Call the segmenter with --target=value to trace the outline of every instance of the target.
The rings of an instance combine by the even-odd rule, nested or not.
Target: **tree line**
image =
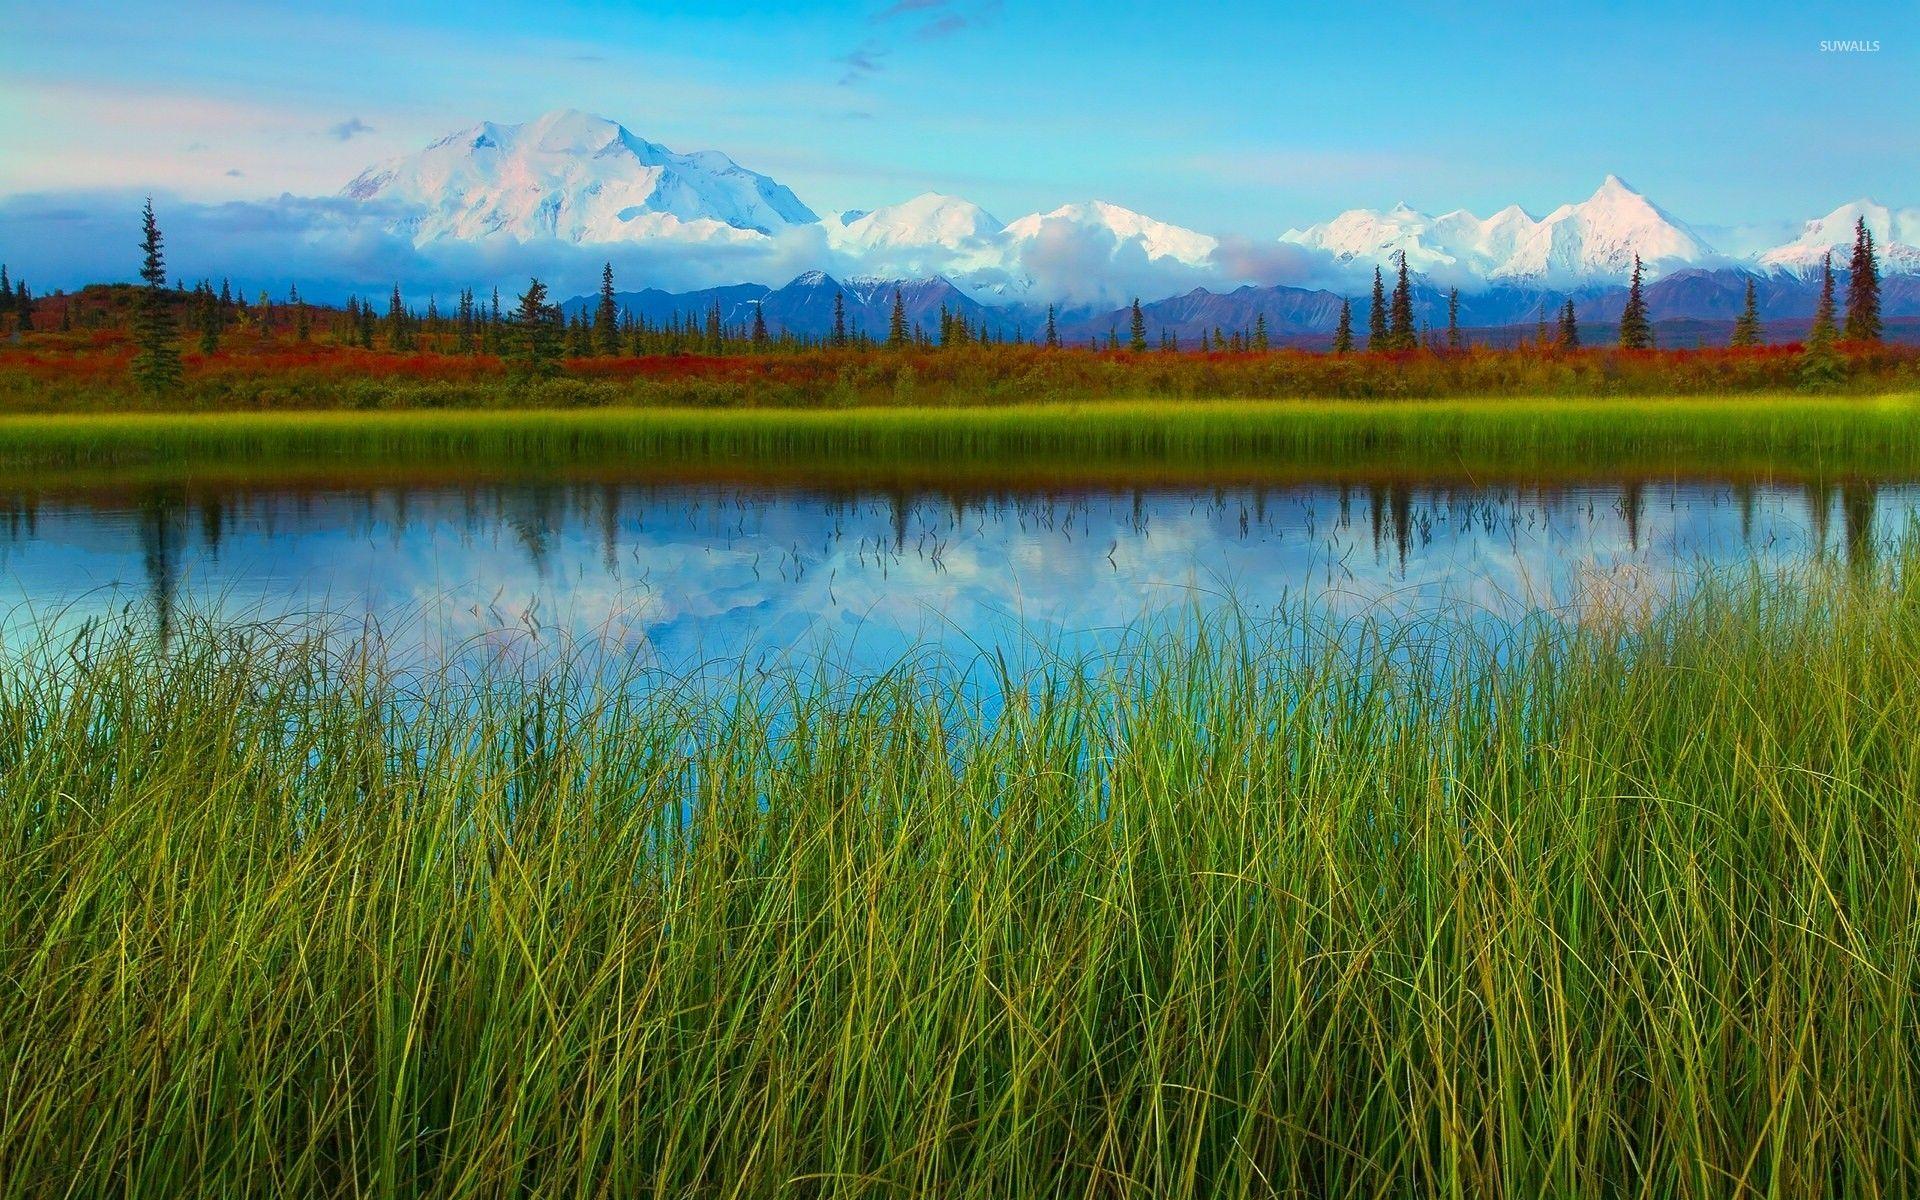
[[[848,325],[844,293],[835,292],[831,329],[819,338],[769,330],[762,306],[754,304],[750,321],[729,322],[716,302],[702,316],[689,313],[652,321],[619,305],[610,262],[603,269],[596,305],[567,315],[538,277],[504,310],[498,288],[485,300],[464,289],[448,315],[431,299],[424,314],[407,307],[396,284],[381,314],[374,302],[351,296],[342,310],[320,310],[337,344],[406,352],[427,349],[499,356],[525,376],[553,376],[567,358],[759,352],[820,347],[932,347],[1026,343],[1018,328],[1010,336],[942,306],[934,330],[909,321],[902,292],[894,290],[884,339]],[[169,295],[162,236],[150,198],[142,210],[141,283],[132,323],[135,379],[148,390],[165,391],[178,383],[181,370],[177,313],[185,310],[202,353],[212,354],[234,329],[257,328],[265,335],[288,309],[296,343],[311,340],[317,315],[295,290],[278,306],[263,293],[252,307],[223,278],[218,289],[203,279],[189,293],[177,279]],[[1835,347],[1840,340],[1870,345],[1883,340],[1876,247],[1862,218],[1856,226],[1842,326],[1831,254],[1823,261],[1820,300],[1803,350],[1802,377],[1810,386],[1839,381],[1845,370]],[[1390,295],[1381,268],[1375,267],[1365,345],[1369,353],[1464,350],[1457,288],[1448,290],[1444,330],[1417,329],[1407,257],[1400,253]],[[1616,343],[1623,350],[1654,349],[1654,331],[1644,291],[1642,261],[1635,255]],[[1198,338],[1200,351],[1266,351],[1271,341],[1263,312],[1250,330],[1214,330]],[[1558,309],[1551,329],[1543,309],[1535,332],[1537,347],[1579,350],[1582,336],[1570,296]],[[18,331],[33,329],[31,292],[0,265],[0,317],[11,316]],[[1730,344],[1736,348],[1759,346],[1764,339],[1755,283],[1750,276]],[[1103,348],[1141,353],[1150,349],[1145,311],[1136,296],[1129,307],[1125,343],[1117,326],[1109,330]],[[1352,300],[1342,299],[1332,346],[1335,356],[1356,352]],[[1050,305],[1037,346],[1063,348],[1055,309]],[[1162,330],[1157,349],[1176,353],[1183,348],[1176,330]]]

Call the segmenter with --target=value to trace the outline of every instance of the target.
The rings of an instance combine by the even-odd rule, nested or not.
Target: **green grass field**
[[[275,474],[385,465],[418,468],[450,465],[477,473],[673,466],[681,469],[806,467],[857,473],[934,466],[1019,473],[1179,470],[1239,473],[1306,468],[1436,471],[1498,476],[1543,472],[1767,471],[1908,473],[1920,468],[1920,393],[1864,398],[1827,398],[1774,394],[1707,399],[1193,402],[1153,401],[976,408],[874,408],[833,411],[787,409],[331,412],[258,414],[21,416],[0,418],[0,465],[23,479],[146,470]]]
[[[1373,631],[1215,625],[1140,636],[1115,656],[1002,680],[1010,702],[985,708],[919,663],[875,679],[808,677],[730,698],[593,674],[428,673],[264,628],[185,626],[172,647],[111,628],[15,651],[0,678],[0,1195],[1255,1197],[1916,1195],[1920,1177],[1920,541],[1869,566],[1709,582],[1657,616],[1613,607],[1491,641],[1438,621]],[[311,424],[207,422],[181,445],[313,435]],[[1840,446],[1915,427],[1908,407],[1851,409]],[[470,418],[378,424],[379,436],[475,437]],[[600,415],[611,428],[689,431],[691,418]],[[925,436],[932,417],[889,415],[871,437]],[[564,436],[531,416],[488,427],[520,439]],[[1594,418],[1584,407],[1544,444],[1571,447]],[[1519,408],[1496,415],[1513,437],[1541,418]],[[1040,416],[997,427],[1054,437]],[[1212,410],[1180,428],[1236,427]]]

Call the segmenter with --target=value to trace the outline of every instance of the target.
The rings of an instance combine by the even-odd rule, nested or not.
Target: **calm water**
[[[1061,494],[831,493],[737,485],[574,484],[201,490],[175,485],[111,494],[0,493],[0,635],[18,639],[28,627],[129,609],[168,622],[191,610],[269,616],[319,611],[373,622],[395,641],[507,653],[590,637],[677,670],[704,661],[826,652],[838,661],[878,666],[926,645],[969,660],[983,650],[1097,649],[1127,623],[1181,609],[1235,603],[1254,611],[1305,604],[1330,614],[1465,615],[1501,621],[1603,592],[1652,596],[1701,564],[1784,563],[1819,553],[1858,561],[1904,530],[1920,503],[1912,484],[1832,486],[1663,481],[1553,488],[1439,486],[1411,479],[1394,483]]]

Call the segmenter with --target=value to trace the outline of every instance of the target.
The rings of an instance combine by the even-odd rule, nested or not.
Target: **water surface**
[[[901,490],[742,481],[552,480],[455,484],[442,478],[285,487],[169,482],[112,490],[20,489],[0,496],[0,635],[117,612],[145,614],[163,627],[189,611],[254,616],[325,613],[375,624],[393,642],[504,653],[591,640],[677,671],[704,662],[820,654],[861,667],[886,665],[913,649],[970,659],[983,652],[1097,651],[1143,617],[1235,604],[1248,611],[1507,621],[1595,596],[1655,597],[1702,566],[1779,565],[1818,556],[1862,563],[1920,511],[1920,492],[1910,483],[1634,479],[1492,484],[1400,477],[1259,485]]]

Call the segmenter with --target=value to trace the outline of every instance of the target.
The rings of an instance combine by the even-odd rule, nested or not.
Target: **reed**
[[[1595,607],[1493,636],[1446,624],[1317,627],[1231,619],[1144,629],[1108,657],[960,671],[919,661],[865,679],[823,671],[704,688],[581,656],[532,670],[392,663],[373,646],[277,627],[186,622],[164,648],[139,627],[101,626],[11,650],[0,688],[0,1195],[675,1196],[1902,1196],[1920,1193],[1920,840],[1920,540],[1871,566],[1705,581],[1656,613]]]
[[[1628,471],[1766,470],[1778,462],[1815,473],[1911,473],[1920,468],[1920,394],[1822,399],[1782,394],[1704,399],[1210,402],[1146,401],[981,408],[871,408],[841,411],[638,409],[334,413],[53,415],[0,418],[0,465],[22,475],[157,467],[200,472],[243,465],[263,479],[288,470],[395,464],[416,468],[453,463],[470,470],[569,471],[671,464],[682,469],[813,467],[849,472],[988,465],[1008,472],[1156,467],[1248,472],[1302,467],[1436,470],[1495,475],[1566,469]]]

